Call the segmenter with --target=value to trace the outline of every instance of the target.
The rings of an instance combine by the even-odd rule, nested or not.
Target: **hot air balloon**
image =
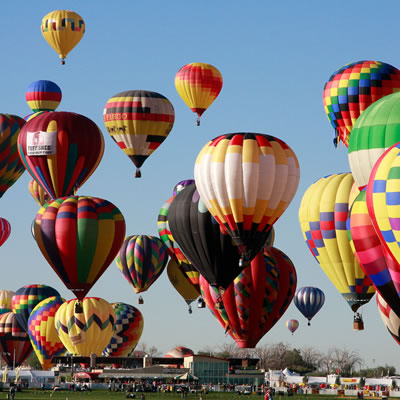
[[[50,200],[50,197],[44,189],[40,186],[36,180],[32,178],[29,182],[29,184],[28,188],[30,193],[33,198],[38,204],[41,207]]]
[[[56,10],[48,14],[42,19],[41,30],[43,36],[50,46],[56,51],[60,58],[62,64],[65,64],[65,59],[70,51],[80,42],[85,32],[85,23],[82,17],[73,11],[65,10]]]
[[[18,156],[17,145],[18,136],[22,127],[26,123],[23,119],[15,115],[5,114],[0,114],[0,199],[4,194],[19,178],[25,170],[24,166]]]
[[[400,110],[400,93],[396,93],[384,97],[373,104],[357,119],[351,134],[349,142],[348,156],[351,171],[355,181],[359,188],[364,188],[367,184],[373,167],[378,159],[387,149],[400,141],[400,121],[398,117]]]
[[[167,249],[160,239],[156,237],[147,235],[135,235],[126,237],[116,258],[116,263],[123,276],[126,278],[137,294],[146,291],[160,276],[167,264],[168,258]]]
[[[112,306],[106,300],[95,297],[86,297],[81,301],[77,299],[70,300],[62,304],[57,311],[55,317],[55,325],[60,339],[68,351],[73,355],[88,356],[92,353],[100,356],[111,340],[115,327],[116,315]]]
[[[298,289],[293,299],[294,303],[298,309],[308,320],[308,324],[310,327],[310,321],[322,307],[325,301],[325,296],[322,290],[318,288],[314,287],[303,287]]]
[[[398,229],[399,213],[396,206],[399,204],[399,198],[400,188],[397,181],[396,176],[399,164],[400,144],[396,144],[383,153],[376,163],[372,170],[367,188],[366,199],[368,211],[371,221],[383,247],[383,251],[390,276],[389,282],[392,282],[398,295],[390,298],[385,296],[384,291],[381,294],[392,309],[398,312],[400,305],[399,299],[400,291],[400,247],[397,242],[398,234]]]
[[[192,283],[188,278],[185,272],[181,269],[179,265],[174,259],[170,259],[167,266],[167,274],[170,282],[175,289],[181,296],[185,301],[189,307],[189,313],[193,313],[190,304],[194,301],[200,296],[200,292],[199,288],[192,284]]]
[[[232,239],[228,234],[221,232],[221,227],[213,218],[201,200],[194,184],[187,187],[177,195],[171,204],[168,213],[168,221],[172,236],[192,264],[211,285],[225,290],[240,272],[242,268],[239,267],[240,254],[237,247],[233,244]]]
[[[254,348],[260,339],[271,329],[284,313],[289,305],[294,295],[297,281],[295,268],[287,256],[276,248],[272,248],[264,254],[260,252],[256,257],[237,277],[222,296],[223,307],[216,307],[219,295],[215,288],[211,287],[201,275],[200,280],[202,293],[208,307],[216,317],[227,333],[235,340],[238,347],[243,348]]]
[[[31,113],[25,116],[24,118],[25,122],[29,122],[29,121],[38,116],[48,112],[49,111],[40,111],[32,113]]]
[[[103,119],[107,130],[111,137],[131,160],[137,168],[135,177],[141,177],[140,168],[145,161],[160,145],[166,138],[172,129],[175,117],[174,108],[168,99],[159,93],[142,90],[132,90],[119,93],[110,98],[105,106]]]
[[[360,263],[360,265],[364,271],[370,278],[376,289],[387,302],[391,304],[395,312],[400,315],[400,303],[399,298],[400,286],[400,282],[392,280],[390,271],[398,269],[397,263],[382,245],[380,240],[374,228],[370,217],[368,211],[366,200],[366,188],[364,188],[355,199],[350,211],[350,229],[352,240],[354,247],[354,253]]]
[[[220,136],[210,141],[200,152],[197,158],[194,171],[196,186],[202,200],[209,211],[218,222],[223,225],[239,247],[243,262],[253,259],[264,245],[271,227],[287,208],[296,192],[299,180],[299,165],[295,154],[286,143],[272,136],[254,133],[233,133]]]
[[[400,345],[400,319],[397,314],[393,311],[389,305],[377,291],[376,299],[379,313],[382,320],[388,331],[396,342]]]
[[[28,333],[28,320],[31,313],[36,306],[38,304],[47,298],[55,296],[60,297],[60,293],[55,289],[49,286],[42,284],[32,284],[21,287],[17,290],[12,298],[12,310],[22,328]]]
[[[292,336],[295,331],[296,331],[299,326],[299,324],[298,320],[294,319],[290,319],[286,321],[286,325],[287,329],[292,333]]]
[[[12,297],[16,294],[12,291],[8,290],[0,290],[0,315],[5,313],[8,312],[12,311]]]
[[[29,107],[32,109],[33,113],[41,112],[46,111],[52,111],[56,110],[62,99],[62,95],[60,87],[55,83],[51,81],[47,80],[39,80],[31,83],[27,88],[25,92],[25,97]]]
[[[60,306],[66,301],[57,295],[46,299],[40,302],[35,306],[30,315],[28,321],[28,332],[32,346],[41,365],[44,370],[48,370],[55,365],[51,362],[52,357],[62,355],[65,351],[64,346],[59,338],[55,325],[55,315]]]
[[[346,226],[349,210],[349,198],[354,177],[349,173],[342,174],[334,174],[320,179],[308,188],[302,199],[299,211],[299,219],[304,238],[312,254],[328,277],[342,295],[353,311],[357,312],[360,306],[368,302],[375,293],[372,283],[361,267],[351,248]]]
[[[191,185],[195,183],[194,179],[186,179],[188,180],[183,180],[179,182],[174,186],[173,191],[173,196],[175,196],[182,190],[186,187]]]
[[[325,84],[323,92],[323,100],[324,108],[328,118],[335,130],[335,137],[334,141],[335,147],[339,140],[348,146],[350,134],[357,119],[371,104],[383,97],[391,94],[400,90],[400,71],[396,68],[388,64],[377,61],[359,61],[348,64],[340,68],[332,74],[330,78]]]
[[[29,357],[33,350],[29,337],[25,330],[20,325],[14,313],[12,312],[8,312],[0,315],[0,351],[2,357],[9,367],[18,366],[22,364],[25,359]]]
[[[11,226],[9,222],[4,218],[0,217],[0,246],[2,246],[9,237],[11,233]]]
[[[125,224],[124,217],[116,206],[106,200],[94,197],[85,196],[69,196],[71,197],[60,198],[45,204],[37,213],[34,225],[34,235],[39,248],[50,265],[68,289],[72,291],[79,299],[83,299],[90,289],[96,282],[111,263],[117,254],[124,239],[125,231]]]
[[[100,163],[104,150],[104,140],[101,132],[97,125],[87,117],[76,113],[55,111],[45,113],[34,118],[25,125],[18,137],[18,150],[21,160],[31,175],[49,195],[53,199],[73,195],[78,188],[88,179]]]
[[[199,277],[200,273],[198,271],[187,259],[179,247],[178,243],[174,239],[170,231],[168,219],[168,214],[170,206],[175,197],[173,196],[163,205],[159,213],[158,220],[158,230],[160,238],[166,247],[170,260],[167,267],[167,273],[171,283],[188,304],[190,314],[192,311],[190,303],[200,295]]]
[[[175,77],[175,86],[178,93],[190,109],[198,115],[197,121],[197,125],[200,125],[200,118],[205,111],[214,101],[222,89],[223,81],[220,71],[215,67],[209,64],[196,62],[185,65],[178,71]]]
[[[141,337],[144,325],[142,313],[135,307],[121,302],[113,303],[111,305],[115,312],[116,318],[115,329],[111,340],[104,351],[104,355],[116,357],[127,357],[131,351],[135,348]]]

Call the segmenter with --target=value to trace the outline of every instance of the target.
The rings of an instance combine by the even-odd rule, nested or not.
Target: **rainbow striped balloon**
[[[111,305],[115,312],[116,316],[115,330],[111,339],[103,354],[107,356],[122,357],[127,357],[129,354],[136,346],[139,341],[143,331],[144,323],[143,317],[140,311],[134,306],[121,302],[117,302],[111,304]]]
[[[126,237],[116,258],[116,263],[120,271],[132,286],[136,294],[146,291],[159,277],[167,265],[168,257],[167,248],[159,238],[147,235],[135,235]]]
[[[60,87],[55,83],[51,81],[47,80],[39,80],[31,83],[27,88],[25,92],[25,97],[29,107],[31,108],[34,113],[41,111],[53,111],[57,108],[61,101],[62,97],[62,93]]]
[[[44,284],[32,284],[21,287],[17,290],[12,298],[12,310],[16,316],[17,319],[22,328],[28,333],[28,320],[31,313],[36,306],[38,304],[49,297],[55,296],[59,297],[60,293],[55,289],[51,287]]]
[[[37,304],[30,314],[28,321],[28,331],[33,349],[44,370],[48,370],[54,365],[51,361],[52,357],[61,355],[66,351],[60,339],[59,339],[55,325],[55,315],[60,306],[66,301],[57,295],[46,299]]]
[[[84,297],[108,267],[116,256],[124,239],[125,233],[125,224],[124,217],[116,206],[107,200],[88,196],[71,196],[54,200],[45,204],[38,212],[35,218],[33,230],[38,247],[50,265],[65,285],[69,289],[80,299]]]

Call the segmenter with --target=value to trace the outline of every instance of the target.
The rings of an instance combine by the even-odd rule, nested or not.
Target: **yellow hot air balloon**
[[[70,300],[60,306],[55,315],[55,325],[60,339],[69,352],[74,355],[88,356],[92,353],[100,356],[111,340],[115,327],[116,315],[112,306],[104,299],[92,297],[85,297],[82,301],[75,299]]]
[[[349,173],[335,174],[320,179],[308,188],[302,199],[299,211],[299,218],[302,231],[307,244],[311,252],[318,262],[323,270],[348,303],[352,310],[356,312],[360,306],[368,302],[375,292],[372,282],[362,269],[351,249],[346,227],[346,222],[349,211],[349,199],[352,195],[353,176]]]
[[[73,11],[65,10],[56,10],[48,14],[42,19],[41,30],[43,36],[52,48],[59,54],[62,64],[65,64],[65,59],[70,51],[77,45],[82,38],[85,32],[85,23],[82,17]]]

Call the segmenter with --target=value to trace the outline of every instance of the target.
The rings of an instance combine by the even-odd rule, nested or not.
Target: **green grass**
[[[48,400],[66,399],[71,400],[99,400],[104,399],[111,400],[118,399],[120,400],[125,399],[125,393],[119,392],[109,392],[106,390],[94,390],[91,392],[80,392],[60,391],[56,392],[36,390],[37,391],[27,390],[16,393],[15,400],[31,400],[35,399]],[[264,400],[264,396],[260,395],[238,395],[233,392],[210,392],[203,395],[203,400]],[[344,399],[335,396],[323,395],[295,395],[289,398],[285,396],[274,396],[274,400],[311,400],[324,399],[328,398],[332,400]],[[145,400],[181,400],[182,398],[179,393],[145,393]],[[186,400],[199,400],[199,395],[193,394],[189,394]],[[7,392],[0,392],[0,399],[7,399]],[[140,393],[136,393],[136,400],[140,400]]]

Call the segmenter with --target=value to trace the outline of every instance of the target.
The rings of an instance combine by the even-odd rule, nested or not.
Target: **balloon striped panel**
[[[75,293],[81,300],[109,266],[118,252],[125,236],[125,220],[117,207],[106,200],[94,197],[70,196],[71,197],[60,198],[44,205],[39,211],[35,218],[34,229],[35,239],[42,253],[50,265],[67,287]]]
[[[323,94],[323,101],[325,112],[335,130],[336,144],[338,140],[348,146],[349,136],[357,119],[367,107],[382,97],[389,95],[400,90],[400,71],[391,65],[377,61],[369,61],[359,61],[348,64],[340,68],[332,74],[330,78],[324,87]]]
[[[223,79],[221,74],[217,68],[209,64],[203,63],[191,63],[180,68],[175,77],[175,86],[179,94],[187,105],[192,111],[197,113],[200,118],[206,109],[211,105],[221,91],[223,83]]]
[[[396,313],[392,310],[390,306],[378,292],[376,298],[379,313],[382,320],[388,331],[396,342],[400,345],[400,319]]]
[[[145,291],[156,281],[163,271],[167,264],[168,258],[167,249],[161,240],[156,237],[145,235],[134,235],[126,238],[116,259],[116,264],[124,276],[132,286],[136,293],[140,293]]]
[[[202,200],[215,219],[225,227],[236,243],[244,252],[248,252],[250,260],[257,254],[265,242],[270,228],[287,208],[297,189],[299,178],[299,167],[297,159],[293,151],[282,141],[272,136],[253,133],[234,133],[217,137],[204,146],[197,157],[194,171],[196,186]]]
[[[11,233],[11,226],[9,222],[4,218],[0,217],[0,246],[2,246],[9,237]]]
[[[113,139],[138,168],[142,165],[145,160],[156,150],[169,134],[173,126],[175,117],[174,108],[168,99],[159,93],[149,91],[137,90],[132,90],[119,93],[109,99],[105,106],[103,117],[106,128]]]
[[[293,299],[296,306],[301,313],[310,321],[322,307],[325,301],[325,296],[322,290],[318,288],[314,287],[303,287],[298,289]]]
[[[52,357],[62,355],[65,351],[64,345],[63,345],[58,336],[55,325],[55,315],[60,306],[66,301],[62,298],[52,296],[38,303],[31,313],[28,320],[28,331],[33,348],[44,370],[47,370],[55,365],[51,363]]]
[[[57,311],[55,317],[55,323],[58,335],[66,348],[71,354],[84,356],[88,356],[92,353],[100,356],[110,341],[115,328],[116,315],[111,305],[104,299],[92,297],[86,297],[81,301],[74,299],[68,301],[62,304]],[[80,304],[81,310],[76,306]]]
[[[25,97],[29,107],[31,108],[34,113],[41,111],[53,111],[57,108],[61,101],[62,95],[60,87],[55,83],[51,81],[45,80],[37,80],[39,81],[32,82],[27,88],[25,92]]]
[[[28,331],[28,320],[31,313],[37,304],[49,297],[56,296],[60,296],[59,292],[55,289],[49,286],[42,284],[34,284],[30,285],[24,286],[17,290],[12,298],[12,310],[16,316],[17,319],[22,328],[26,331]]]
[[[400,257],[400,214],[399,212],[400,198],[399,172],[400,168],[400,143],[388,149],[379,159],[375,165],[371,173],[370,180],[368,184],[366,197],[368,210],[371,220],[384,248],[390,255],[386,258],[395,262],[388,262],[389,271],[394,285],[399,293],[400,283],[400,267],[399,263]]]
[[[115,312],[116,316],[115,330],[109,343],[102,353],[107,356],[123,357],[127,357],[131,351],[135,348],[141,337],[144,325],[142,313],[137,308],[125,303],[117,302],[119,303],[112,303],[111,305]]]

